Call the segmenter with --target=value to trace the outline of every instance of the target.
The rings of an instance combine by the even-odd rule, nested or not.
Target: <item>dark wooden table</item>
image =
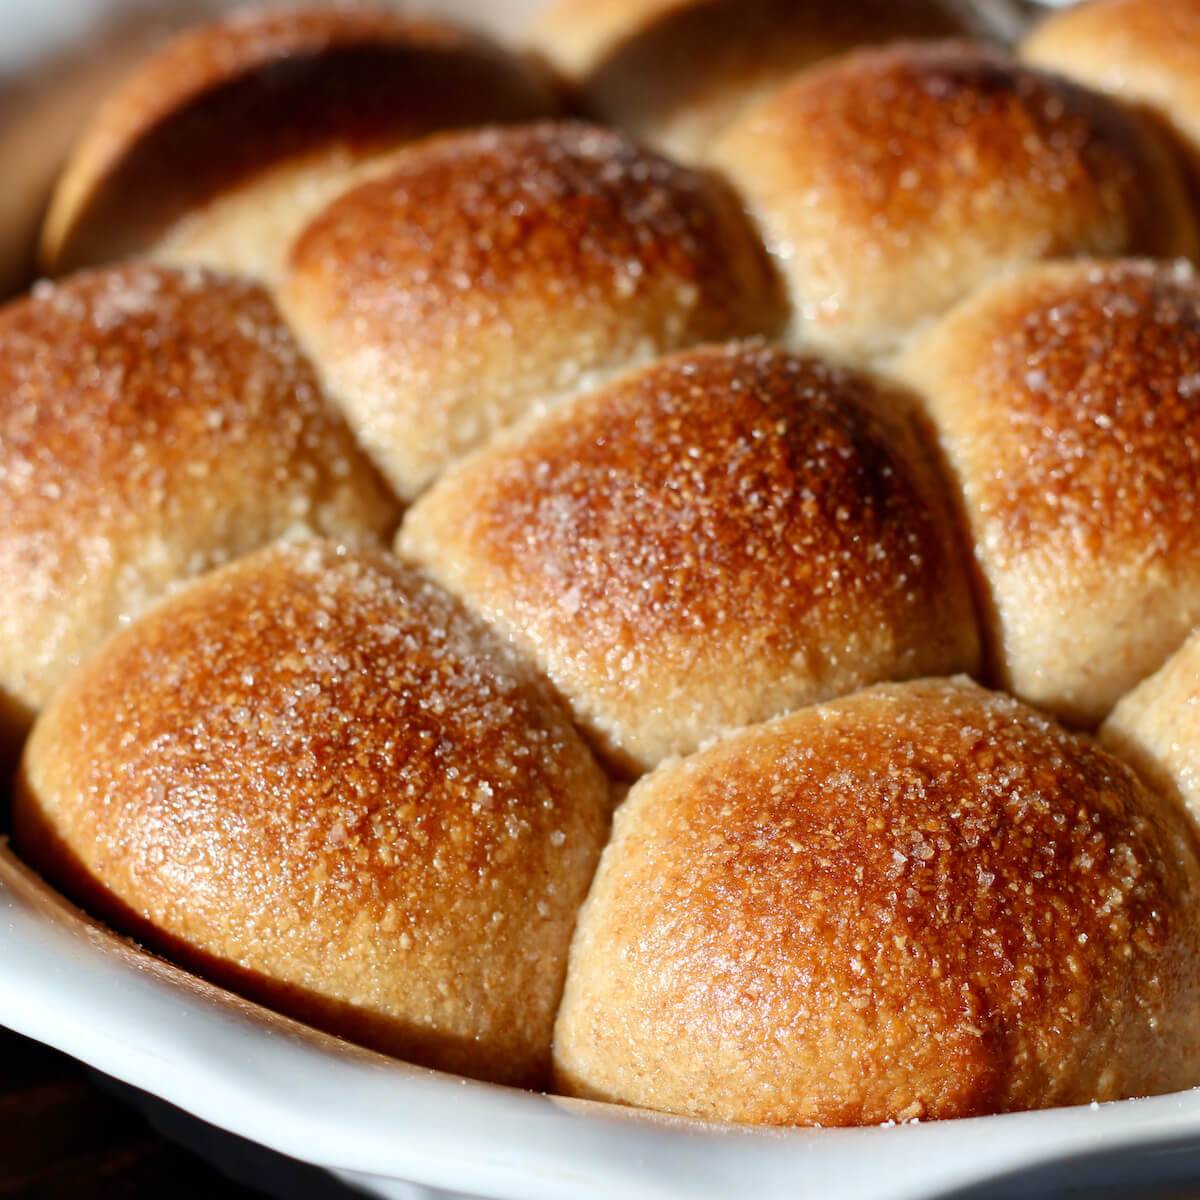
[[[94,1198],[171,1198],[175,1200],[220,1197],[235,1200],[259,1198],[264,1194],[240,1187],[191,1154],[159,1136],[139,1114],[100,1088],[81,1064],[16,1035],[0,1029],[0,1199],[87,1200]]]

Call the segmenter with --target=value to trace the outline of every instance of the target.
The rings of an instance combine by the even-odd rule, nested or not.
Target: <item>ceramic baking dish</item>
[[[361,1051],[212,987],[113,936],[59,898],[0,844],[0,1024],[44,1042],[205,1121],[335,1174],[369,1194],[414,1200],[448,1191],[503,1200],[569,1200],[586,1197],[654,1198],[777,1197],[909,1198],[1062,1195],[1065,1189],[1103,1196],[1183,1195],[1182,1184],[1200,1178],[1200,1090],[1149,1099],[980,1119],[853,1130],[758,1130],[715,1126],[470,1082]],[[51,118],[33,102],[54,90],[39,62],[95,89],[107,73],[62,42],[68,36],[82,45],[154,1],[0,0],[1,83],[0,162],[8,178],[25,163],[28,186],[12,188],[0,216],[0,276],[20,263],[52,148],[43,138],[38,157],[15,161],[31,140],[13,131],[37,117],[40,129],[65,129],[84,102],[84,86],[66,89]],[[538,0],[513,0],[513,9],[476,0],[493,26]],[[189,0],[167,14],[171,23],[222,0]],[[1014,17],[1007,5],[983,0],[1000,28]],[[56,8],[72,18],[64,27],[52,20]],[[458,0],[457,14],[475,6]]]
[[[1200,1089],[1175,1095],[1035,1113],[855,1130],[763,1130],[709,1125],[470,1082],[361,1051],[210,986],[115,937],[71,908],[4,849],[0,851],[0,1023],[64,1051],[217,1126],[333,1172],[373,1195],[414,1200],[432,1195],[420,1185],[502,1200],[695,1200],[744,1195],[762,1200],[838,1197],[844,1200],[1061,1195],[1064,1188],[1103,1188],[1102,1196],[1146,1195],[1149,1186],[1200,1178]]]

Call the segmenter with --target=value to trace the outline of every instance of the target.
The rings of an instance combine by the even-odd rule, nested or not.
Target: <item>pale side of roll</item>
[[[593,117],[624,129],[649,144],[687,161],[702,158],[716,136],[744,111],[800,69],[853,48],[901,39],[946,37],[969,32],[959,6],[939,0],[847,0],[834,6],[822,0],[619,0],[596,4],[593,0],[557,0],[530,27],[530,47],[552,65],[572,89],[578,103]]]
[[[888,355],[972,290],[1008,270],[1033,261],[1072,256],[1193,255],[1198,248],[1196,222],[1176,161],[1154,129],[1112,99],[979,46],[953,42],[903,45],[854,53],[803,73],[737,121],[712,149],[711,162],[740,190],[760,224],[789,284],[795,316],[793,335],[800,343],[856,360]]]
[[[717,181],[646,152],[618,133],[574,122],[444,134],[400,152],[389,173],[340,197],[313,221],[294,244],[280,296],[284,309],[361,440],[401,497],[412,497],[452,461],[537,405],[554,403],[623,368],[700,341],[774,330],[783,322],[779,292],[766,255],[734,198]]]
[[[66,674],[107,636],[180,582],[282,536],[327,534],[349,542],[378,542],[398,522],[398,507],[330,404],[268,296],[257,285],[204,272],[139,265],[102,270],[38,288],[0,310],[0,693],[5,714],[0,742],[14,743]]]
[[[1165,661],[1200,619],[1200,311],[1200,279],[1188,265],[1123,262],[1039,266],[981,291],[914,344],[898,365],[899,375],[922,396],[949,470],[956,480],[984,591],[985,625],[995,676],[1006,689],[1077,724],[1097,724],[1121,696]]]
[[[378,166],[380,153],[433,131],[489,122],[520,121],[551,114],[557,105],[541,77],[526,64],[478,34],[372,5],[246,10],[181,35],[144,61],[100,108],[80,139],[60,180],[43,235],[43,258],[57,272],[148,251],[169,262],[207,265],[273,281],[294,233],[333,196]]]
[[[397,544],[534,658],[572,705],[577,719],[621,771],[644,771],[669,755],[690,752],[716,733],[878,681],[978,668],[978,636],[966,562],[943,486],[900,397],[859,374],[753,341],[687,351],[631,374],[492,443],[449,473],[410,510]]]
[[[418,1063],[503,1083],[537,1084],[544,1077],[570,933],[607,831],[608,784],[546,685],[443,591],[389,556],[313,542],[277,545],[203,578],[115,637],[67,683],[40,719],[28,744],[13,802],[18,851],[57,885],[118,928],[219,983],[342,1037]]]
[[[1132,763],[1159,790],[1178,799],[1189,810],[1194,821],[1200,824],[1200,629],[1193,634],[1161,669],[1120,700],[1099,732],[1103,744]]]
[[[1149,792],[1120,761],[1015,701],[959,680],[881,686],[740,732],[696,756],[667,764],[636,785],[620,810],[574,937],[554,1048],[557,1085],[569,1094],[737,1123],[845,1125],[969,1116],[1165,1093],[1200,1081],[1200,863],[1194,838],[1177,806]]]

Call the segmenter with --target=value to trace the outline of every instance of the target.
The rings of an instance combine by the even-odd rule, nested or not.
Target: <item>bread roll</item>
[[[85,274],[36,291],[0,310],[0,702],[0,742],[11,746],[69,669],[109,634],[179,582],[283,535],[326,534],[350,541],[378,541],[398,520],[397,507],[331,407],[268,297],[255,285],[194,270],[130,266]]]
[[[529,68],[480,36],[377,8],[326,6],[275,11],[248,11],[184,34],[146,61],[96,114],[62,176],[44,232],[43,259],[56,271],[105,262],[150,249],[168,261],[201,264],[273,279],[290,240],[307,219],[363,172],[380,152],[429,131],[479,123],[524,120],[549,114],[555,106],[544,84]]]
[[[790,285],[795,314],[794,335],[802,343],[857,360],[891,353],[926,322],[991,278],[1017,265],[1051,257],[1192,254],[1197,250],[1196,225],[1175,163],[1151,129],[1111,100],[1065,80],[1019,65],[1003,54],[962,43],[937,43],[859,52],[804,73],[735,123],[714,148],[712,161],[741,190],[761,224]]]
[[[691,758],[664,766],[635,786],[621,809],[575,934],[554,1046],[557,1083],[570,1094],[737,1122],[840,1125],[977,1115],[1172,1091],[1200,1081],[1200,964],[1196,915],[1200,874],[1195,843],[1177,807],[1150,793],[1122,763],[1014,701],[958,680],[879,687],[748,729]]]
[[[945,37],[967,32],[953,4],[937,0],[848,0],[836,5],[814,0],[556,0],[532,28],[531,44],[572,87],[581,106],[598,119],[625,129],[639,139],[686,160],[702,157],[715,137],[746,107],[763,98],[798,69],[860,45],[881,43],[900,38]]]
[[[618,770],[647,770],[668,755],[690,752],[714,734],[877,681],[977,668],[979,644],[965,561],[937,473],[896,395],[880,390],[869,378],[755,342],[690,350],[636,372],[493,443],[451,471],[411,509],[397,544],[532,656],[573,706],[575,717]]]
[[[1170,795],[1186,805],[1194,821],[1200,824],[1200,629],[1196,630],[1158,672],[1146,680],[1117,704],[1101,730],[1101,741],[1111,750],[1130,762],[1165,795]]]
[[[217,981],[345,1038],[420,1063],[499,1082],[537,1083],[545,1070],[570,933],[607,830],[607,782],[543,683],[440,589],[387,556],[313,542],[275,546],[198,581],[109,642],[58,694],[30,737],[14,800],[15,835],[20,853],[69,893],[124,930]]]
[[[1055,14],[1036,26],[1021,50],[1025,58],[1116,96],[1153,115],[1175,133],[1189,160],[1196,183],[1200,187],[1200,4],[1195,0],[1093,0]]]
[[[898,367],[902,377],[922,394],[950,471],[955,475],[985,594],[985,626],[996,676],[1006,689],[1077,724],[1099,723],[1119,697],[1163,663],[1200,619],[1200,315],[1200,281],[1190,266],[1124,262],[1042,265],[985,290],[958,308],[914,345]]]
[[[359,436],[400,495],[411,498],[451,461],[540,402],[554,401],[579,391],[615,370],[694,342],[774,329],[781,321],[779,298],[766,256],[732,197],[716,182],[643,151],[620,135],[584,124],[551,123],[441,136],[406,150],[390,173],[339,198],[302,233],[293,249],[281,296],[287,312]]]

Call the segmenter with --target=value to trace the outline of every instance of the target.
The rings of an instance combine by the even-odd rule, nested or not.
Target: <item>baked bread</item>
[[[408,148],[387,174],[341,196],[311,223],[294,244],[280,295],[284,309],[364,445],[401,496],[412,497],[446,465],[534,406],[570,396],[623,367],[699,341],[773,331],[783,321],[779,295],[766,256],[733,197],[715,181],[642,150],[618,133],[578,123],[546,123],[445,135]]]
[[[962,1116],[1150,1094],[1191,1086],[1200,1078],[1200,963],[1195,915],[1200,880],[1196,845],[1178,807],[1152,794],[1118,760],[1018,703],[960,680],[882,686],[744,731],[691,758],[666,765],[637,784],[623,805],[575,933],[554,1045],[556,1081],[568,1093],[706,1118],[755,1123],[844,1125]]]
[[[489,122],[526,120],[551,114],[557,104],[539,74],[480,35],[370,6],[329,6],[239,12],[218,23],[183,34],[146,61],[100,109],[78,144],[60,180],[44,232],[43,257],[49,269],[63,271],[151,251],[164,260],[241,271],[271,281],[292,238],[311,215],[373,165],[380,153],[431,131]]]
[[[562,0],[530,39],[562,74],[445,25],[342,4],[239,15],[178,40],[145,65],[97,116],[65,173],[44,236],[52,269],[134,255],[140,263],[65,277],[0,312],[0,757],[36,722],[15,786],[14,843],[31,865],[102,920],[216,982],[364,1046],[450,1072],[691,1115],[764,1124],[851,1124],[981,1114],[1165,1091],[1200,1083],[1200,841],[1193,826],[1195,643],[1118,705],[1097,742],[1056,725],[1052,713],[1091,728],[1200,626],[1200,284],[1182,258],[1200,250],[1184,175],[1158,112],[961,40],[958,1]],[[568,101],[622,130],[555,117]],[[1009,698],[942,675],[963,671],[1019,694]],[[598,874],[611,810],[627,794]]]
[[[408,513],[397,546],[534,658],[571,705],[577,720],[618,770],[637,773],[674,754],[688,753],[718,732],[881,680],[978,669],[978,634],[963,550],[937,469],[905,410],[906,400],[867,377],[755,342],[681,352],[523,425],[450,470]]]
[[[556,0],[531,27],[529,44],[566,80],[578,105],[593,118],[616,126],[664,152],[688,160],[702,158],[713,140],[740,112],[762,98],[803,67],[861,45],[904,39],[949,37],[968,32],[960,7],[940,0],[850,0],[834,5],[814,0]]]
[[[571,929],[607,830],[608,784],[545,685],[439,588],[386,556],[312,542],[268,548],[197,582],[108,643],[57,695],[30,739],[14,798],[14,833],[20,852],[60,886],[118,927],[230,987],[336,1034],[409,1060],[477,1077],[532,1085],[543,1078]]]
[[[282,536],[328,534],[350,542],[378,542],[398,522],[398,508],[330,405],[268,297],[255,284],[196,271],[138,265],[100,270],[48,285],[0,310],[0,742],[10,750],[66,673],[106,637],[180,582]]]
[[[1022,57],[1107,92],[1156,118],[1174,133],[1190,165],[1194,185],[1200,188],[1200,4],[1195,0],[1092,0],[1048,17],[1036,26],[1022,46]]]
[[[1018,63],[1000,52],[960,42],[904,45],[855,53],[803,73],[734,123],[713,148],[711,162],[739,189],[759,221],[789,285],[794,311],[793,337],[803,344],[857,360],[893,353],[925,323],[996,275],[1030,261],[1067,256],[1192,255],[1197,249],[1196,221],[1175,162],[1152,128],[1111,99]]]
[[[977,293],[915,343],[897,366],[898,373],[921,397],[957,489],[982,583],[984,622],[994,676],[1007,691],[1080,725],[1097,724],[1124,693],[1162,664],[1200,619],[1200,291],[1200,280],[1187,264],[1086,263],[1041,265]]]
[[[1131,763],[1163,794],[1173,797],[1186,806],[1195,822],[1200,823],[1200,629],[1196,630],[1160,670],[1118,702],[1100,732],[1102,744]]]

